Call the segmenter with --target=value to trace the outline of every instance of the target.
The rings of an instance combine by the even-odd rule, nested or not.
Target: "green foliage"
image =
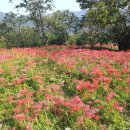
[[[79,2],[82,9],[87,9],[88,11],[87,15],[84,17],[82,21],[83,21],[82,25],[86,32],[89,30],[92,31],[90,34],[93,40],[95,36],[94,30],[95,31],[97,31],[96,37],[98,38],[97,42],[101,42],[99,43],[111,41],[115,42],[124,32],[127,32],[127,25],[129,22],[129,14],[130,2],[127,0],[126,1],[120,0],[122,1],[114,0],[108,0],[110,1],[104,0],[97,1],[83,0],[77,0],[77,2]],[[103,42],[102,40],[103,37]],[[100,37],[99,35],[100,33]],[[105,38],[104,36],[105,34]]]
[[[37,46],[41,46],[42,45],[41,40],[39,36],[35,31],[35,30],[30,27],[23,27],[21,30],[21,46],[28,47],[29,46],[30,47]]]
[[[20,18],[15,16],[15,19],[14,17],[10,19],[7,18],[7,16],[5,20],[4,18],[4,22],[0,24],[1,25],[0,29],[1,33],[0,32],[1,38],[1,45],[5,47],[23,47],[40,46],[41,44],[41,40],[39,36],[32,27],[29,27],[23,26],[25,22],[21,23],[15,23],[17,18]],[[19,24],[21,25],[18,25]]]
[[[82,45],[86,43],[86,35],[83,33],[79,35],[76,40],[76,44],[78,45]]]
[[[71,34],[69,37],[67,42],[69,42],[67,43],[71,45],[76,43],[77,37],[79,35],[75,34]]]
[[[40,18],[38,22],[38,18],[36,13],[36,18],[35,20],[34,17],[35,14],[30,14],[29,18],[26,17],[21,15],[20,16],[11,12],[6,14],[6,15],[3,21],[0,25],[0,34],[3,38],[4,36],[4,42],[5,42],[7,47],[15,47],[15,46],[19,47],[36,46],[52,44],[63,44],[67,42],[69,37],[69,34],[72,33],[76,32],[78,27],[77,25],[79,22],[79,20],[74,14],[67,10],[63,10],[65,11],[57,11],[52,14],[52,16],[49,16],[41,15],[41,21]],[[27,21],[33,21],[34,24],[32,26],[28,27],[24,26]],[[35,8],[35,5],[26,5],[27,7],[25,8],[30,9],[31,7],[29,6],[34,6]],[[32,10],[35,11],[31,13],[33,13],[36,11]]]
[[[123,0],[120,1],[116,0],[108,0],[110,1],[105,0],[93,1],[95,0],[89,1],[91,0],[77,0],[77,2],[79,2],[81,8],[83,9],[87,9],[87,14],[80,20],[72,13],[68,10],[59,11],[59,10],[53,13],[52,15],[48,16],[46,14],[47,11],[53,9],[53,1],[51,0],[35,0],[37,1],[31,0],[21,0],[19,4],[15,6],[17,7],[15,8],[25,8],[29,13],[29,14],[28,18],[11,13],[6,14],[4,21],[0,26],[1,37],[2,36],[3,36],[5,40],[3,41],[9,46],[15,46],[19,47],[24,46],[28,46],[45,45],[52,44],[77,43],[77,45],[85,44],[86,43],[91,44],[92,48],[96,43],[100,43],[101,46],[104,43],[113,42],[117,42],[120,37],[124,34],[128,33],[128,29],[127,26],[130,21],[129,20],[130,12],[129,14],[130,2],[127,0],[123,1]],[[22,33],[22,27],[27,21],[28,20],[33,22],[33,33],[31,30],[29,33],[21,34]],[[72,38],[71,34],[73,34],[77,33],[78,32],[77,38]],[[23,36],[24,34],[25,38],[23,41]],[[14,0],[9,0],[12,1]],[[32,40],[29,39],[31,38]]]
[[[50,21],[51,27],[51,32],[55,38],[53,39],[57,39],[56,42],[61,44],[67,42],[69,37],[69,33],[72,33],[77,31],[77,25],[79,21],[79,19],[72,13],[68,10],[63,10],[65,11],[58,11],[54,12],[51,18],[51,23]],[[54,41],[55,43],[55,40]]]
[[[50,44],[56,44],[60,45],[64,44],[66,40],[64,36],[65,35],[57,34],[51,34],[49,41]]]
[[[5,48],[6,46],[5,40],[3,36],[0,34],[0,48]]]
[[[5,46],[6,48],[5,43],[0,42],[0,48],[5,48]]]
[[[48,43],[47,44],[48,40],[48,37],[46,33],[46,29],[49,29],[47,28],[46,27],[46,17],[45,15],[46,11],[51,10],[52,10],[53,6],[52,0],[34,0],[36,1],[32,0],[23,0],[25,1],[20,1],[22,2],[17,5],[16,4],[16,8],[25,8],[27,12],[28,10],[29,14],[29,20],[30,20],[34,23],[35,27],[36,30],[38,34],[41,39],[43,45],[47,45]]]

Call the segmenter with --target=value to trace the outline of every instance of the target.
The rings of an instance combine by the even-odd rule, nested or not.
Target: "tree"
[[[21,36],[22,42],[21,40],[22,46],[23,47],[27,47],[40,46],[41,45],[41,41],[39,36],[38,35],[32,27],[26,27],[26,26],[22,28],[21,31]]]
[[[76,1],[80,3],[80,7],[83,9],[87,9],[88,11],[88,15],[87,13],[86,19],[88,19],[92,22],[88,22],[90,23],[89,26],[92,25],[96,27],[95,29],[98,30],[98,33],[102,32],[103,35],[107,33],[108,38],[110,38],[114,41],[115,41],[120,38],[123,34],[128,32],[128,28],[127,26],[129,22],[129,18],[130,14],[129,15],[130,1],[128,0],[108,0],[110,1],[106,0],[78,0]]]
[[[43,44],[47,44],[46,43],[48,39],[48,38],[45,32],[46,25],[44,24],[45,16],[46,11],[51,10],[52,10],[53,6],[53,0],[22,0],[20,4],[15,6],[17,7],[15,8],[25,8],[26,10],[27,11],[28,11],[30,16],[29,19],[34,23],[36,30],[38,33],[43,43]],[[13,0],[9,0],[11,1]]]
[[[40,39],[38,35],[35,31],[33,27],[28,27],[26,26],[27,18],[25,16],[21,15],[20,16],[11,12],[9,13],[7,13],[5,17],[4,18],[4,19],[0,25],[0,39],[2,43],[6,45],[6,47],[25,47],[36,46],[41,45]]]
[[[22,45],[21,44],[21,39],[22,41],[21,36],[21,30],[23,26],[27,21],[26,17],[22,15],[18,16],[18,15],[11,12],[10,13],[6,13],[6,14],[3,21],[2,22],[0,29],[1,31],[2,36],[4,36],[6,40],[7,44],[13,43],[17,45],[18,46]]]
[[[71,13],[69,10],[66,10],[62,11],[57,11],[52,14],[51,19],[51,32],[53,33],[54,39],[53,37],[52,41],[58,44],[62,44],[67,42],[68,38],[70,33],[72,33],[76,32],[78,28],[76,27],[78,27],[77,24],[79,21],[79,19],[73,14],[75,13]]]

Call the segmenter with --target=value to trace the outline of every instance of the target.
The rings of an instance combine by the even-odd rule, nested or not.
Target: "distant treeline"
[[[52,15],[46,15],[46,11],[52,10],[54,6],[53,4],[53,0],[35,0],[37,1],[31,0],[21,0],[17,6],[16,4],[16,8],[20,9],[21,8],[25,8],[29,15],[27,16],[15,14],[11,12],[7,13],[3,20],[0,24],[0,47],[24,47],[41,46],[45,46],[49,44],[78,44],[76,45],[90,44],[92,48],[96,43],[100,43],[101,46],[104,43],[117,43],[120,50],[125,50],[123,46],[130,44],[130,40],[128,37],[130,28],[128,27],[130,20],[130,3],[128,0],[124,1],[117,1],[113,0],[107,1],[102,0],[98,1],[92,1],[86,0],[85,2],[82,0],[76,0],[79,2],[81,9],[87,10],[87,13],[81,18],[76,17],[73,13],[68,10],[54,12]],[[25,26],[28,21],[32,22],[34,26]],[[125,44],[122,45],[123,41]],[[129,47],[126,48],[129,49]]]

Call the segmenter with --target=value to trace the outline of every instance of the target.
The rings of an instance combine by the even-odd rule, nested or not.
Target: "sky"
[[[53,0],[54,2],[55,8],[56,6],[55,10],[62,10],[69,9],[71,11],[80,11],[80,8],[78,3],[76,3],[76,0]],[[0,4],[0,12],[2,12],[6,13],[11,11],[15,13],[18,11],[15,9],[14,10],[15,5],[19,3],[21,1],[19,0],[12,0],[14,1],[13,4],[8,2],[10,0],[0,0],[1,1]],[[25,11],[23,10],[19,9],[21,10],[20,13],[21,14],[25,14]]]

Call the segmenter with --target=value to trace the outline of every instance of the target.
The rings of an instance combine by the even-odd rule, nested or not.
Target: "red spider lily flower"
[[[112,79],[112,78],[104,76],[101,78],[99,79],[101,80],[105,83],[109,85],[111,83]]]
[[[83,116],[79,116],[81,117],[78,117],[76,121],[78,125],[80,125],[84,123],[84,119]]]
[[[19,121],[22,121],[26,119],[26,118],[25,114],[15,114],[14,118]]]
[[[100,109],[103,109],[105,107],[101,105],[97,107]]]
[[[35,80],[40,83],[41,82],[42,82],[44,78],[42,76],[36,75],[32,77],[32,80]]]
[[[26,79],[27,78],[27,74],[22,74],[21,77],[22,78]]]
[[[90,93],[94,93],[95,91],[96,90],[92,89],[88,91],[92,92]]]
[[[33,104],[33,109],[41,109],[43,105],[43,104],[44,103],[40,102],[38,103],[34,105]]]
[[[92,105],[94,103],[92,101],[88,101],[87,104]]]
[[[124,108],[121,106],[120,106],[119,102],[114,102],[113,104],[113,108],[117,109],[118,111],[122,112]]]
[[[29,92],[26,94],[28,95],[26,96],[31,98],[33,96],[34,92]]]
[[[129,70],[128,66],[124,66],[122,70],[123,73],[130,73],[130,68]]]
[[[55,92],[58,92],[60,90],[60,86],[55,84],[51,84],[49,87]]]
[[[26,130],[33,130],[33,129],[31,125],[27,125],[26,128]]]
[[[20,78],[14,79],[13,83],[14,81],[14,84],[18,84],[18,85],[22,83],[23,81],[23,79]]]
[[[0,77],[0,83],[2,83],[6,81],[6,79],[4,78]]]
[[[34,112],[34,116],[35,118],[40,114],[41,110],[42,109],[34,109],[33,112]]]
[[[85,115],[86,117],[90,119],[94,118],[95,116],[95,114],[87,111],[86,110]]]
[[[76,89],[80,92],[84,91],[83,90],[83,86],[80,85],[82,84],[80,84],[76,86]]]
[[[13,109],[16,114],[17,112],[17,114],[21,112],[21,111],[20,107],[17,107]]]
[[[0,68],[0,74],[4,73],[5,72],[3,68]]]
[[[107,94],[106,101],[109,102],[114,96],[115,98],[116,94],[112,92],[110,92],[108,96]]]
[[[45,98],[48,100],[50,100],[54,98],[54,96],[50,94],[44,94]]]
[[[21,106],[25,104],[26,102],[26,100],[24,99],[18,99],[16,102],[17,105]]]
[[[69,103],[68,105],[71,109],[71,112],[80,111],[80,110],[84,110],[85,105],[77,95],[76,97],[72,98]],[[77,104],[78,104],[78,105],[77,106]]]
[[[108,74],[115,74],[117,78],[118,77],[119,78],[121,74],[117,69],[113,68],[108,68],[110,69],[107,69]]]
[[[123,80],[121,79],[123,78],[118,78],[119,81]]]
[[[21,90],[20,91],[19,93],[23,95],[26,95],[28,93],[28,89],[25,88]]]
[[[62,113],[64,112],[60,109],[57,108],[52,111],[56,114],[55,115],[63,114]]]
[[[9,96],[8,99],[9,102],[12,102],[15,97],[16,96]]]
[[[14,128],[13,126],[12,130],[16,130],[15,126]]]
[[[91,87],[91,83],[88,81],[84,82],[86,81],[79,81],[78,86],[77,84],[76,89],[80,92],[84,91],[82,90],[85,89],[90,89]]]
[[[93,102],[96,103],[100,103],[101,102],[100,99],[97,99]]]
[[[89,92],[94,92],[95,90],[93,89],[99,88],[98,81],[94,81],[92,84],[90,81],[79,81],[78,86],[77,84],[76,89],[80,92],[82,92],[84,88],[85,89],[91,91]]]
[[[25,73],[29,70],[26,68],[22,69],[21,68],[21,72]]]
[[[26,120],[30,122],[31,122],[36,118],[32,117],[27,117]]]
[[[63,99],[60,97],[55,97],[54,101],[55,103],[55,105],[60,105],[67,106],[69,104],[65,102],[64,99]]]
[[[100,87],[98,84],[100,82],[98,80],[94,80],[92,84],[91,83],[91,88],[96,89]]]
[[[49,107],[46,106],[44,109],[47,111],[49,110]]]
[[[65,67],[68,69],[72,69],[75,68],[75,65],[68,63]]]
[[[87,74],[88,72],[85,68],[81,68],[79,71],[84,74]]]
[[[100,120],[102,118],[100,117],[101,116],[95,115],[94,119],[96,120]]]
[[[22,99],[25,101],[25,104],[30,104],[30,105],[34,104],[34,102],[33,98],[28,95],[27,94],[26,98]]]
[[[27,109],[21,111],[24,113],[29,113],[29,110]]]
[[[128,78],[127,77],[126,82],[130,84],[130,78]]]
[[[30,66],[34,64],[36,64],[34,60],[31,60],[27,62],[27,65],[31,65]]]
[[[84,109],[85,113],[85,116],[90,119],[95,118],[96,114],[99,110],[92,107],[87,106],[87,109]]]
[[[103,76],[103,72],[101,70],[99,66],[95,66],[93,69],[92,74],[93,74],[99,78]]]
[[[101,130],[106,130],[108,128],[104,125],[100,125]]]
[[[79,96],[77,96],[73,97],[70,101],[71,103],[76,104],[80,104],[82,101]]]

